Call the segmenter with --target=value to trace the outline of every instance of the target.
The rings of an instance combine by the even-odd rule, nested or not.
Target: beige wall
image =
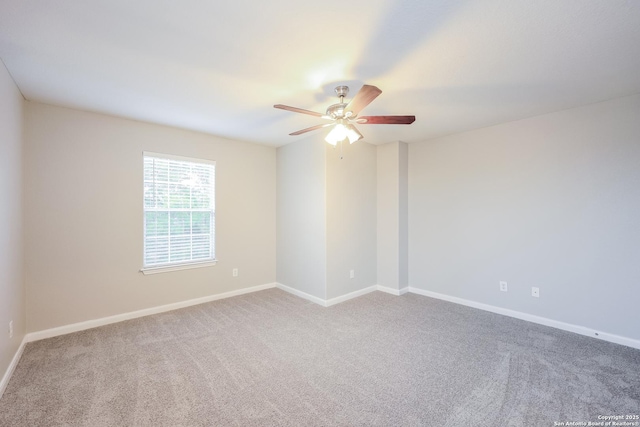
[[[22,136],[23,116],[23,98],[1,60],[0,62],[0,379],[3,378],[12,359],[16,353],[25,334],[25,308],[23,278],[23,229],[22,225],[23,183],[22,177],[23,163],[23,140]],[[13,338],[9,338],[8,325],[13,319],[14,329]]]
[[[495,126],[426,142],[409,145],[409,270],[410,286],[557,320],[640,340],[640,225],[640,94],[606,102]],[[499,292],[500,280],[508,281],[509,292]],[[531,297],[531,286],[540,287],[540,298]]]
[[[399,199],[398,213],[399,217],[398,238],[399,251],[398,249],[399,267],[399,289],[405,288],[409,285],[408,270],[408,214],[408,176],[409,172],[408,163],[408,144],[402,142],[398,142],[399,160]]]
[[[343,160],[338,149],[329,146],[321,137],[315,136],[277,148],[278,207],[277,212],[277,282],[323,300],[335,298],[376,284],[376,147],[362,142],[343,146]],[[350,280],[350,270],[354,270],[355,276]]]
[[[408,178],[408,148],[405,142],[393,142],[377,146],[377,276],[379,285],[397,290],[404,288],[408,285]]]
[[[326,207],[325,180],[326,167],[325,146],[315,138],[310,138],[277,148],[277,282],[321,299],[326,299]]]
[[[326,151],[327,163],[326,181],[327,243],[327,299],[335,298],[377,284],[376,259],[376,147],[361,141],[353,144],[344,144],[341,159],[340,149],[321,141]],[[354,270],[354,278],[350,280],[350,270]]]
[[[26,106],[25,193],[25,278],[27,293],[28,330],[34,331],[274,282],[275,278],[275,203],[276,197],[274,148],[223,139],[203,134],[81,111],[29,102]],[[216,160],[216,266],[144,276],[140,271],[142,261],[142,151],[149,151]],[[232,268],[239,268],[239,277],[232,277]]]
[[[320,299],[331,299],[374,284],[402,288],[406,283],[408,258],[408,285],[638,339],[640,318],[632,301],[638,300],[640,242],[640,167],[640,95],[496,126],[416,144],[374,147],[364,143],[345,146],[343,159],[320,138],[313,137],[275,149],[182,130],[37,103],[24,103],[24,133],[21,137],[22,98],[7,73],[1,75],[2,165],[0,224],[3,240],[0,276],[0,331],[14,317],[17,339],[10,341],[0,332],[0,368],[7,365],[25,331],[22,282],[21,191],[24,185],[24,274],[28,331],[35,331],[278,281]],[[150,151],[217,160],[217,190],[216,235],[218,266],[146,276],[139,273],[142,260],[142,151]],[[393,254],[392,281],[382,268],[389,248]],[[498,281],[509,281],[509,293],[499,293]],[[530,297],[531,285],[541,288],[540,299]],[[391,211],[390,229],[380,226]],[[232,278],[231,269],[239,267],[240,277]],[[355,269],[355,279],[348,279],[350,269]]]

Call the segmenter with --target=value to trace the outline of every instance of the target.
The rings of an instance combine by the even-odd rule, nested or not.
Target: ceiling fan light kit
[[[373,85],[364,85],[352,100],[348,104],[343,101],[349,90],[348,86],[336,86],[335,91],[341,101],[328,107],[325,114],[280,104],[275,104],[274,108],[315,116],[327,120],[331,119],[332,123],[317,125],[291,133],[293,136],[330,126],[334,126],[325,138],[326,142],[334,146],[343,141],[348,140],[351,144],[363,138],[363,136],[352,123],[365,124],[412,124],[415,120],[415,116],[365,116],[358,118],[358,113],[383,92]]]
[[[334,146],[336,146],[338,142],[345,141],[343,140],[348,139],[351,144],[363,138],[362,134],[352,125],[347,123],[346,124],[344,119],[338,119],[333,129],[329,132],[325,138],[326,142]]]

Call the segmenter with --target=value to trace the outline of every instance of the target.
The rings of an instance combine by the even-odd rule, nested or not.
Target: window
[[[215,261],[215,161],[202,160],[145,152],[143,156],[144,168],[144,249],[143,272],[154,272],[209,265]]]

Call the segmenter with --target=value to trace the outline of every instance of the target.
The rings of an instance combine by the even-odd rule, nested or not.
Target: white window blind
[[[144,162],[144,255],[143,268],[169,267],[215,260],[215,161],[202,160],[145,152],[143,156]]]

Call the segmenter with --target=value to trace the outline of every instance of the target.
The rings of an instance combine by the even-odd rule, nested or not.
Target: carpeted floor
[[[640,351],[482,311],[412,294],[396,297],[378,291],[326,309],[276,289],[272,289],[36,342],[28,345],[0,403],[0,426],[329,426],[554,426],[554,422],[598,421],[598,415],[640,415]]]

